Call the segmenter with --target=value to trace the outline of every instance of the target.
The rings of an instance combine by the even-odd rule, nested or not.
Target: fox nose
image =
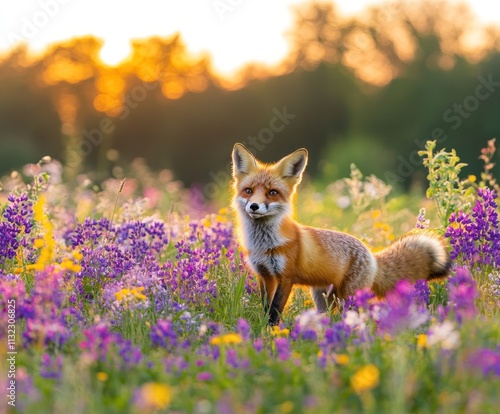
[[[259,205],[257,203],[253,203],[250,205],[250,209],[254,212],[259,209]]]

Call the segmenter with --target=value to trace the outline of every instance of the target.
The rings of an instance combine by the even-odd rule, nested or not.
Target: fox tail
[[[412,282],[422,279],[429,280],[443,278],[447,276],[451,267],[451,259],[444,239],[443,238],[428,231],[415,231],[407,234],[383,250],[375,254],[377,265],[377,270],[372,289],[377,296],[383,296],[389,291],[393,289],[399,280],[406,279]]]

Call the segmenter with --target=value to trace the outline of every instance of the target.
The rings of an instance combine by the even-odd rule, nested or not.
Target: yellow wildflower
[[[42,194],[38,199],[33,208],[35,220],[41,225],[45,231],[43,238],[35,240],[35,248],[37,245],[43,249],[41,249],[37,262],[33,265],[28,266],[27,269],[42,270],[45,266],[54,263],[56,243],[53,237],[53,226],[44,211],[45,198]]]
[[[142,385],[139,391],[140,399],[142,404],[141,404],[144,408],[157,409],[164,409],[169,406],[172,398],[172,392],[171,387],[165,384],[150,382]]]
[[[38,248],[42,248],[44,245],[45,244],[43,239],[38,238],[36,239],[35,239],[34,243],[34,247],[38,249]]]
[[[73,272],[77,272],[81,271],[81,266],[72,262],[72,261],[68,259],[64,259],[61,263],[60,266],[62,269],[69,270]]]
[[[336,360],[337,364],[342,365],[346,365],[349,363],[350,359],[348,355],[344,354],[340,354],[336,356]]]
[[[373,364],[369,364],[357,370],[351,379],[351,385],[355,392],[360,393],[370,390],[374,388],[378,385],[379,381],[379,371],[377,367]]]
[[[102,382],[104,382],[108,380],[108,374],[105,372],[98,372],[96,375],[98,380]]]
[[[426,348],[427,346],[427,335],[425,334],[419,334],[417,338],[417,347],[420,348]]]
[[[468,180],[472,183],[476,182],[477,178],[475,175],[469,175],[468,178]]]
[[[277,325],[273,326],[271,333],[272,336],[279,337],[288,337],[289,335],[289,329],[285,328],[281,329]]]
[[[212,337],[210,340],[210,344],[212,345],[231,344],[238,344],[242,342],[242,338],[239,334],[235,333],[228,333],[226,334]]]
[[[118,302],[136,300],[145,300],[148,298],[142,292],[144,291],[144,287],[135,287],[130,289],[126,288],[122,289],[119,291],[114,293],[115,298]]]
[[[289,401],[286,401],[280,405],[280,412],[285,413],[289,413],[293,411],[294,410],[294,406],[293,402]]]

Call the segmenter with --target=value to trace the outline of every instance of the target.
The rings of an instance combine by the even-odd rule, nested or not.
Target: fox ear
[[[240,143],[236,143],[233,148],[232,157],[233,166],[232,171],[235,178],[239,176],[248,174],[257,168],[257,164],[255,156],[244,146]]]
[[[285,157],[277,163],[277,167],[282,177],[289,178],[295,178],[300,182],[303,173],[307,164],[308,158],[308,153],[306,149],[302,148]]]

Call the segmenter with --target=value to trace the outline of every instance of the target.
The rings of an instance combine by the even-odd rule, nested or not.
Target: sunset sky
[[[291,6],[306,2],[302,0],[159,0],[22,0],[1,0],[0,5],[0,54],[21,41],[26,41],[34,52],[42,51],[48,44],[73,37],[91,34],[106,41],[101,56],[106,63],[114,64],[124,59],[130,50],[129,39],[148,37],[154,35],[167,36],[180,31],[189,51],[195,54],[207,51],[211,54],[214,67],[221,73],[228,74],[249,62],[260,62],[272,65],[279,62],[288,53],[288,44],[285,33],[292,23]],[[489,0],[469,0],[468,2],[481,22],[500,24],[500,3]],[[381,3],[376,0],[340,0],[335,3],[343,15],[351,15],[362,11],[367,5]]]

